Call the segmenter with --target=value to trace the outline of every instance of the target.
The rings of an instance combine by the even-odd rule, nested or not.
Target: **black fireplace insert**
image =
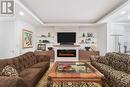
[[[57,57],[76,57],[76,50],[57,50]]]

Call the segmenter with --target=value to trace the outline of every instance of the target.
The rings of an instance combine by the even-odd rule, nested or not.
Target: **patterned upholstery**
[[[99,57],[99,59],[97,60],[99,63],[103,63],[104,64],[109,65],[109,63],[107,59],[107,57]]]
[[[11,77],[14,76],[18,77],[19,76],[17,70],[14,68],[8,65],[9,66],[4,67],[2,71],[2,75],[5,76]]]
[[[105,75],[104,83],[105,81],[108,85],[109,84],[110,87],[130,87],[130,55],[117,53],[113,52],[114,53],[105,53],[107,54],[103,57],[98,58],[98,60],[94,60],[94,59],[91,60],[91,64],[95,67],[101,72]]]

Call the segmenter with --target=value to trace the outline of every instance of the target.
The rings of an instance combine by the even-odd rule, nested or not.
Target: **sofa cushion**
[[[35,54],[37,62],[50,61],[50,56],[46,55],[42,55],[41,53],[39,56],[36,52]]]
[[[3,68],[8,65],[7,60],[3,59],[4,60],[0,60],[0,72],[2,72]]]
[[[125,63],[127,64],[127,69],[126,73],[130,74],[130,55],[122,53],[116,53],[124,58],[121,59],[126,62]]]
[[[15,67],[19,74],[21,71],[21,65],[18,58],[19,57],[13,59],[13,60]]]
[[[39,62],[39,63],[32,65],[31,68],[44,68],[45,66],[51,64],[48,62]]]
[[[130,67],[129,69],[130,65],[130,55],[117,53],[113,52],[114,53],[106,53],[106,56],[109,63],[109,67],[110,66],[117,70],[127,72],[125,73],[130,73],[129,70],[130,72]]]
[[[27,57],[25,59],[29,66],[31,66],[37,62],[36,58],[33,52],[29,52],[23,55]]]
[[[101,57],[103,56],[99,57],[98,61],[96,62],[102,63],[108,65],[109,65],[109,63],[107,59],[107,57]]]
[[[10,77],[0,76],[0,87],[27,87],[25,83],[22,78],[18,77]]]
[[[35,83],[36,85],[37,83],[38,82],[41,75],[39,75],[43,73],[41,73],[42,69],[40,68],[29,68],[24,70],[20,73],[20,77],[22,77],[27,84],[27,87],[35,87]]]

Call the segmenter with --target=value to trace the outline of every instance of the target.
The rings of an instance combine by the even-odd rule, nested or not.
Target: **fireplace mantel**
[[[80,47],[80,45],[52,45],[55,47]]]
[[[79,59],[79,51],[80,45],[54,45],[55,57],[55,61],[78,61]],[[66,56],[68,57],[59,57],[57,56],[58,52],[57,51],[60,50],[75,50],[76,52],[76,56],[73,57],[69,56],[71,57]]]

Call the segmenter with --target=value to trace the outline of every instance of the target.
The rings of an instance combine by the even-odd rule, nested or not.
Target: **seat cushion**
[[[42,69],[40,68],[29,68],[24,70],[20,73],[20,77],[22,77],[26,83],[27,85],[27,87],[35,87],[38,82],[40,79],[42,73]]]
[[[37,63],[31,66],[31,68],[44,68],[44,67],[49,65],[49,62],[41,62]]]
[[[35,63],[32,67],[31,65],[31,68],[41,68],[42,70],[43,75],[48,69],[50,65],[50,63],[48,62],[41,62],[36,64]]]

